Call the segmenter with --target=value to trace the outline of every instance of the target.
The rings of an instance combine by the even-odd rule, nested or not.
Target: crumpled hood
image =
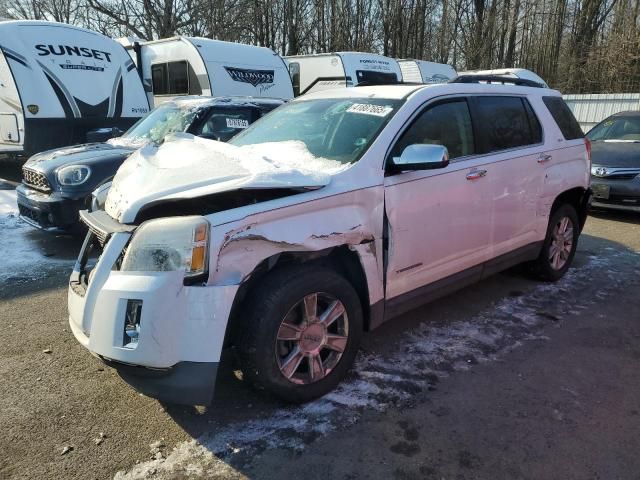
[[[106,159],[111,160],[115,157],[126,157],[134,150],[131,147],[115,146],[108,143],[91,143],[62,148],[55,149],[39,153],[29,158],[24,166],[45,173],[49,173],[65,165],[79,164],[92,166],[90,165],[101,162]]]
[[[302,142],[287,142],[267,143],[240,147],[224,143],[192,136],[188,134],[178,134],[166,138],[162,146],[147,145],[130,156],[118,170],[106,200],[105,208],[108,214],[122,223],[132,223],[141,208],[147,204],[161,200],[191,198],[239,189],[266,188],[321,188],[331,182],[331,175],[347,167],[336,161],[314,157]]]

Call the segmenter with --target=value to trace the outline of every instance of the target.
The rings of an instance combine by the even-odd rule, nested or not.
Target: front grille
[[[23,167],[23,182],[27,185],[39,190],[47,192],[51,190],[49,183],[45,175],[39,172]]]
[[[605,177],[606,179],[611,180],[630,180],[636,177],[639,174],[636,172],[634,173],[624,173],[612,174],[608,176]]]
[[[110,235],[109,232],[105,232],[99,229],[92,225],[87,224],[88,227],[90,231],[94,234],[100,245],[103,249],[106,244],[108,240]]]
[[[640,205],[640,196],[637,197],[635,196],[615,195],[611,195],[608,199],[604,199],[598,198],[595,200],[599,203],[620,204],[633,206]]]

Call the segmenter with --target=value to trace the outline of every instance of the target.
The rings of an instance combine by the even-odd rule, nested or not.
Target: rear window
[[[571,140],[583,138],[584,134],[580,126],[569,108],[561,97],[555,97],[548,96],[543,97],[543,101],[557,124],[565,140]]]
[[[498,96],[483,96],[474,98],[476,124],[481,132],[480,139],[482,146],[482,152],[487,153],[541,143],[542,134],[539,122],[525,99],[520,97]]]

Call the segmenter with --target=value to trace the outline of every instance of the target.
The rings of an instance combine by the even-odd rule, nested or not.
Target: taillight
[[[592,161],[591,160],[591,155],[592,149],[590,140],[586,137],[584,138],[589,164],[589,168],[591,168]]]

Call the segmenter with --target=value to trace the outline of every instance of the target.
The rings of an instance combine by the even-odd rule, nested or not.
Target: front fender
[[[222,285],[241,284],[263,260],[288,252],[316,252],[340,246],[354,247],[370,243],[374,244],[382,239],[383,199],[383,187],[379,186],[322,198],[299,204],[251,215],[240,221],[214,227],[212,231],[212,254],[210,258],[209,284]],[[373,247],[376,269],[382,265],[382,251]],[[361,257],[364,249],[358,249]]]

